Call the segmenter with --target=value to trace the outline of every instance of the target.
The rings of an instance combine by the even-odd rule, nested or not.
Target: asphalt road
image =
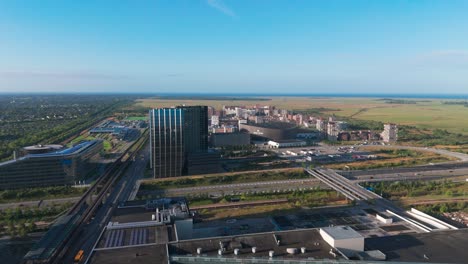
[[[360,175],[354,175],[350,176],[345,172],[340,172],[340,174],[344,176],[357,182],[372,181],[394,181],[417,180],[432,180],[454,178],[454,177],[467,176],[468,179],[468,168],[460,168],[462,169],[440,170],[424,170],[405,172],[401,172],[397,170],[393,171],[390,173],[368,173]]]
[[[298,152],[304,149],[308,150],[313,149],[315,151],[319,150],[321,155],[338,154],[343,154],[343,152],[338,151],[338,147],[344,148],[348,148],[355,147],[353,154],[369,154],[368,151],[359,150],[363,147],[372,146],[384,148],[395,149],[405,149],[421,151],[427,151],[456,158],[458,159],[458,162],[468,162],[468,154],[461,153],[457,152],[453,152],[441,149],[421,147],[417,147],[396,145],[362,145],[341,145],[337,146],[323,145],[318,146],[310,146],[290,148],[270,149],[279,154],[285,152],[289,150],[294,152]],[[297,155],[292,157],[298,157]]]
[[[314,178],[308,178],[306,179],[287,180],[269,181],[263,182],[241,183],[236,184],[214,185],[194,187],[180,188],[153,191],[147,192],[153,194],[157,194],[169,196],[185,195],[190,194],[199,194],[204,193],[212,195],[216,195],[254,191],[259,192],[263,191],[278,190],[290,189],[307,188],[315,187],[320,185],[326,186],[321,184],[320,181]]]
[[[74,255],[82,248],[85,253],[83,260],[87,259],[93,248],[103,229],[110,219],[114,210],[120,202],[126,201],[130,195],[137,180],[143,177],[144,173],[149,157],[149,144],[146,144],[145,148],[139,152],[135,161],[131,163],[123,176],[114,186],[104,204],[97,211],[95,216],[83,230],[82,235],[78,238],[80,239],[73,244],[73,248],[69,249],[70,254],[65,257],[64,263],[73,263]],[[145,157],[140,158],[140,154]]]
[[[393,181],[416,180],[433,180],[458,177],[463,176],[468,176],[468,163],[458,164],[444,165],[443,169],[437,166],[429,166],[410,168],[379,169],[375,170],[359,171],[351,171],[349,172],[341,171],[337,172],[356,183],[370,181]],[[284,190],[306,188],[320,186],[327,187],[316,178],[308,178],[306,179],[269,181],[219,185],[202,186],[151,191],[146,192],[143,194],[156,194],[170,196],[181,196],[191,194],[204,194],[215,195],[250,192],[254,191],[257,192],[277,190]],[[437,170],[432,170],[435,168],[440,168]]]
[[[6,203],[4,203],[0,204],[0,210],[3,210],[7,208],[26,207],[42,207],[57,204],[61,204],[69,202],[73,203],[79,200],[82,197],[70,197],[66,198],[49,199],[45,200],[27,201],[20,202]]]
[[[403,173],[407,173],[414,174],[419,173],[434,172],[441,173],[444,175],[450,175],[456,172],[461,173],[468,171],[468,162],[457,162],[459,163],[427,165],[411,167],[391,168],[386,168],[367,170],[343,171],[337,171],[341,174],[349,178],[365,176],[372,176],[392,174]]]

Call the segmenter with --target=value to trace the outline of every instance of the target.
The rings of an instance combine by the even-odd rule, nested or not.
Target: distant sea
[[[107,93],[103,92],[89,93],[36,93],[10,93],[0,92],[0,95],[6,95],[10,96],[15,95],[23,96],[28,95],[130,95],[150,97],[160,96],[165,97],[243,97],[274,97],[278,96],[287,97],[316,97],[331,98],[335,97],[356,98],[407,98],[430,99],[461,99],[468,100],[468,94],[390,94],[383,94],[371,93],[367,94],[363,93],[362,94],[340,93],[274,93],[270,94],[262,93],[128,93],[124,92],[120,93]]]
[[[335,93],[331,94],[322,93],[312,94],[302,93],[294,94],[290,93],[286,94],[273,94],[257,93],[241,94],[243,93],[235,94],[196,94],[189,94],[191,93],[184,94],[180,93],[178,94],[160,94],[158,95],[171,96],[191,96],[196,97],[215,96],[246,97],[258,97],[275,96],[298,97],[322,97],[326,98],[337,97],[362,98],[413,98],[442,99],[468,99],[468,94],[343,94]]]

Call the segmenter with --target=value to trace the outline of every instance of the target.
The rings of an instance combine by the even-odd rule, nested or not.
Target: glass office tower
[[[37,154],[29,154],[21,158],[0,163],[0,190],[9,189],[67,185],[72,185],[77,181],[82,179],[93,169],[98,165],[94,158],[98,156],[103,147],[103,143],[101,140],[83,141],[72,147],[54,152]]]
[[[187,158],[188,154],[202,152],[206,152],[208,148],[208,118],[206,106],[181,106],[174,108],[166,108],[152,109],[149,113],[151,157],[151,165],[153,169],[153,174],[154,178],[174,177],[187,174]]]

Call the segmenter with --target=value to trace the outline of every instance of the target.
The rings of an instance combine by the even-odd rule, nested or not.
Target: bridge
[[[323,182],[333,189],[342,194],[347,198],[353,201],[366,200],[375,199],[381,197],[374,193],[367,190],[358,185],[346,178],[340,175],[334,171],[329,169],[305,169],[306,172]]]

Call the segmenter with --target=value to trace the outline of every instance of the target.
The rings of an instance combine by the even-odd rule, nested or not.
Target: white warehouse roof
[[[326,227],[320,228],[331,237],[336,240],[348,239],[355,238],[363,238],[363,236],[349,226],[338,226],[334,227]]]

